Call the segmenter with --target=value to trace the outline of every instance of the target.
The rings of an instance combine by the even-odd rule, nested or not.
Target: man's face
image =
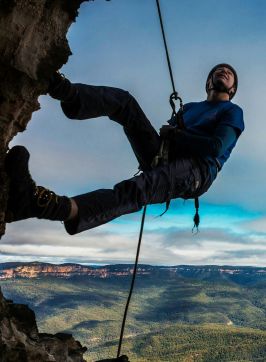
[[[227,89],[229,90],[230,88],[230,92],[234,92],[235,90],[236,89],[232,88],[234,84],[234,73],[229,68],[225,67],[220,67],[216,69],[213,74],[212,79],[210,79],[210,82],[215,84],[218,85],[218,84],[223,86]],[[210,86],[212,85],[211,83]]]

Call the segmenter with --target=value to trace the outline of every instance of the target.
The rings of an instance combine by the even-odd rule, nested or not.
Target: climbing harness
[[[169,101],[172,111],[171,117],[168,122],[170,126],[169,127],[184,129],[185,127],[183,119],[183,102],[181,98],[176,90],[173,75],[169,54],[166,40],[162,16],[160,6],[159,0],[156,0],[156,2],[160,24],[164,45],[167,61],[171,82],[173,91],[170,96]],[[140,228],[138,244],[130,289],[123,317],[120,336],[117,354],[117,358],[119,358],[121,350],[123,339],[125,325],[129,306],[135,282],[137,271],[138,262],[142,238],[147,207],[146,204],[143,209],[141,224]],[[163,139],[160,148],[159,152],[154,159],[151,165],[152,168],[156,166],[161,163],[168,163],[169,146],[169,142],[167,139]],[[177,113],[175,102],[178,100],[180,104],[179,110]],[[170,198],[166,203],[166,208],[165,213],[168,209],[170,204]],[[199,221],[195,214],[194,221],[197,228],[198,225],[197,220]]]
[[[185,126],[183,118],[183,103],[182,99],[178,94],[176,90],[173,75],[169,53],[165,34],[162,16],[160,6],[159,0],[156,0],[156,2],[160,23],[161,29],[164,45],[167,61],[172,87],[173,92],[171,94],[169,99],[170,105],[172,109],[172,114],[170,120],[168,121],[169,125],[179,129],[184,130]],[[164,162],[168,161],[169,142],[163,139],[159,153],[160,154],[155,157],[158,158],[158,162],[160,159]],[[199,200],[197,196],[194,200],[195,202],[195,206],[196,212],[193,218],[194,224],[192,231],[196,228],[197,232],[200,221],[200,219],[198,211],[199,207]],[[180,104],[178,113],[176,109],[175,103],[176,100],[179,100]],[[169,209],[170,203],[170,198],[166,203],[166,210],[162,215]]]

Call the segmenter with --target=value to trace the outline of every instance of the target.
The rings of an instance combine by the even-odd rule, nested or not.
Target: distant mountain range
[[[266,268],[245,266],[217,266],[213,265],[197,266],[186,265],[170,266],[153,266],[140,264],[138,268],[138,274],[127,321],[123,351],[129,354],[131,362],[166,361],[170,362],[201,361],[207,362],[222,361],[265,361],[266,351]],[[0,285],[6,298],[11,299],[16,303],[26,304],[35,311],[40,331],[54,333],[71,333],[88,348],[86,356],[88,362],[111,356],[115,356],[123,313],[131,280],[133,265],[126,264],[99,266],[87,266],[76,264],[62,264],[58,265],[37,262],[27,263],[0,263]]]
[[[123,264],[100,266],[89,266],[71,263],[59,264],[55,264],[36,262],[25,263],[21,262],[10,262],[6,263],[0,263],[0,280],[20,278],[35,278],[51,276],[51,277],[68,278],[76,276],[85,276],[97,278],[102,278],[123,277],[132,275],[133,269],[133,265],[129,264]],[[266,267],[236,266],[219,266],[213,265],[193,266],[189,265],[167,266],[154,266],[141,264],[138,268],[138,275],[150,277],[181,277],[205,280],[225,279],[233,281],[240,284],[255,283],[262,281],[266,281]]]

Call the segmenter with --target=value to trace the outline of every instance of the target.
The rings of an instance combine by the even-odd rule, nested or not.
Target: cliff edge
[[[15,304],[10,300],[5,300],[0,289],[0,361],[3,362],[63,362],[87,362],[83,359],[83,355],[88,348],[84,347],[69,334],[59,333],[54,335],[45,333],[39,333],[35,318],[35,314],[30,308],[23,304]]]

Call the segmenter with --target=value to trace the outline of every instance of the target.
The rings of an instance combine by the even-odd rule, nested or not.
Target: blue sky
[[[156,217],[164,210],[164,205],[149,207],[141,254],[141,262],[155,264],[202,264],[265,265],[266,247],[266,181],[265,155],[266,75],[265,71],[266,51],[266,3],[262,0],[239,0],[216,2],[212,0],[160,0],[162,8],[176,86],[185,102],[205,100],[205,79],[211,67],[220,62],[228,62],[236,68],[239,76],[239,90],[233,101],[244,109],[246,129],[228,162],[208,193],[201,197],[201,225],[199,234],[191,234],[194,211],[193,201],[175,200],[167,214],[160,218]],[[135,96],[157,130],[169,118],[170,112],[168,101],[171,88],[160,31],[155,0],[110,0],[96,0],[82,4],[78,19],[70,28],[67,36],[73,55],[61,70],[71,81],[90,84],[114,86],[128,90]],[[31,153],[31,172],[37,183],[50,188],[60,194],[71,196],[99,188],[107,188],[124,179],[129,178],[136,172],[138,165],[120,126],[106,118],[84,121],[69,120],[62,113],[59,102],[45,96],[40,96],[41,110],[34,114],[26,132],[17,136],[11,144],[24,144]],[[8,225],[6,234],[1,241],[1,260],[40,260],[54,262],[70,261],[91,263],[133,262],[141,215],[137,213],[121,217],[111,223],[75,236],[66,235],[62,224],[45,221],[29,220]]]

